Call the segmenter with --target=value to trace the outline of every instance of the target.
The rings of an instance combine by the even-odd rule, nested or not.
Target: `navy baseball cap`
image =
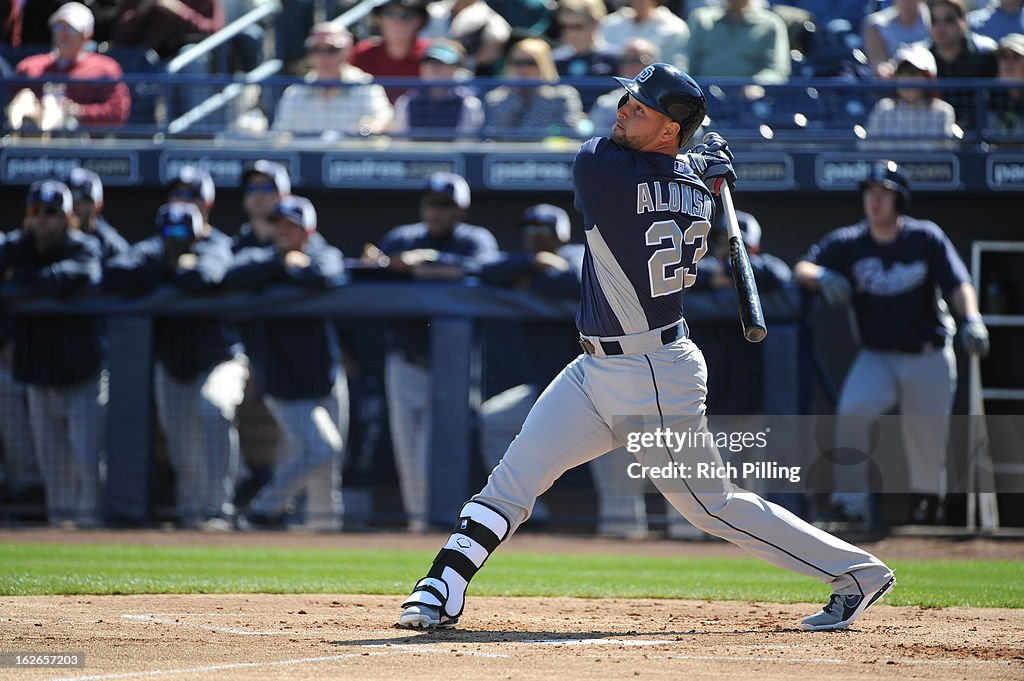
[[[35,181],[29,188],[26,198],[26,206],[41,205],[57,206],[65,213],[71,213],[73,209],[73,201],[70,189],[62,182],[54,180]]]
[[[290,195],[282,198],[275,207],[273,214],[274,218],[288,220],[302,227],[308,232],[314,232],[317,227],[317,214],[314,206],[308,199],[298,196]]]
[[[103,187],[102,182],[98,174],[85,168],[78,167],[71,170],[66,179],[66,183],[70,190],[75,201],[84,200],[90,200],[98,206],[103,205]]]
[[[284,196],[290,194],[291,190],[291,184],[289,174],[286,168],[280,163],[268,160],[261,159],[254,162],[251,167],[247,168],[243,173],[242,178],[243,184],[248,184],[252,175],[261,174],[270,178],[275,186],[279,195]]]
[[[571,222],[568,214],[564,209],[548,204],[538,204],[528,208],[523,215],[522,226],[527,227],[533,225],[542,225],[550,228],[563,243],[567,243],[571,237]]]
[[[460,209],[468,209],[470,205],[470,187],[464,178],[458,174],[446,172],[436,172],[431,175],[425,189],[425,194],[445,195],[455,203]]]
[[[156,218],[156,228],[163,239],[174,241],[193,241],[202,234],[204,220],[202,215],[196,206],[186,203],[169,203],[161,206],[158,210]]]
[[[183,185],[193,190],[209,207],[214,203],[215,195],[215,186],[212,177],[209,172],[191,165],[186,165],[179,168],[176,174],[171,177],[168,183],[168,189],[172,191],[175,186]]]

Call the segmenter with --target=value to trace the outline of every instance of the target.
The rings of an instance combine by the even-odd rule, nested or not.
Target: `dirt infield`
[[[824,678],[1019,679],[1024,677],[1024,610],[958,609],[926,610],[914,607],[875,606],[851,632],[803,633],[794,624],[817,606],[733,602],[546,598],[474,598],[461,629],[417,634],[393,628],[399,597],[306,595],[190,596],[79,596],[0,598],[3,650],[85,653],[85,668],[36,670],[0,669],[0,678],[33,681],[44,679],[94,680],[160,677],[228,681],[247,679],[303,680],[329,678],[372,680],[532,679],[565,681],[597,678],[770,679]]]
[[[244,679],[307,680],[327,678],[412,681],[478,679],[722,679],[866,678],[993,679],[1024,679],[1024,610],[972,609],[874,606],[850,632],[803,633],[795,625],[821,604],[780,605],[767,603],[636,599],[472,598],[460,629],[416,634],[393,628],[401,596],[263,595],[107,596],[0,597],[0,652],[85,653],[86,666],[72,669],[0,669],[0,678],[20,681],[170,678],[233,681]],[[291,533],[217,534],[154,531],[69,533],[50,530],[5,531],[2,541],[71,543],[436,550],[442,535],[364,534],[307,535]],[[633,553],[642,555],[745,556],[725,542],[630,542],[523,533],[502,550],[541,553]],[[896,538],[870,545],[871,550],[886,558],[1021,558],[1022,542],[975,539],[966,541]]]

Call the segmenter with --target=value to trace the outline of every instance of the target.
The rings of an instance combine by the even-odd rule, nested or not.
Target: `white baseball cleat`
[[[404,628],[416,628],[429,629],[454,626],[458,622],[458,618],[450,618],[442,615],[438,607],[422,604],[412,604],[407,606],[400,616],[397,625]]]
[[[808,631],[825,631],[846,629],[868,607],[880,600],[895,586],[895,578],[891,576],[887,582],[869,598],[858,594],[832,594],[828,602],[821,611],[804,619],[801,623],[801,629]]]

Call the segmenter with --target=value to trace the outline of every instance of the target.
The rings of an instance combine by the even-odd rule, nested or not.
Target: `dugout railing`
[[[0,296],[0,301],[10,315],[94,315],[104,316],[108,341],[109,401],[106,412],[106,480],[103,505],[105,517],[113,523],[144,524],[153,521],[150,482],[153,458],[153,316],[211,316],[239,321],[255,318],[310,317],[360,321],[430,319],[433,418],[429,494],[430,521],[446,525],[471,491],[474,410],[480,403],[482,367],[478,342],[480,325],[491,320],[521,323],[563,321],[569,334],[577,305],[575,300],[542,297],[525,292],[466,283],[362,281],[316,294],[297,287],[277,286],[260,291],[188,296],[167,287],[135,299],[90,292],[71,300],[29,298],[9,287]],[[800,414],[808,411],[814,367],[810,359],[812,345],[804,303],[797,288],[787,287],[765,296],[763,301],[770,332],[760,351],[764,353],[761,403],[764,414]],[[704,324],[734,325],[739,339],[735,297],[731,290],[687,295],[687,322],[694,327]],[[519,354],[541,351],[517,348]]]

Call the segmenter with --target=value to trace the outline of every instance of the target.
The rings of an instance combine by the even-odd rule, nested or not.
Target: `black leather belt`
[[[663,346],[673,342],[678,339],[683,330],[683,322],[676,324],[661,331],[661,342]],[[597,341],[605,355],[612,356],[623,355],[624,353],[620,342],[616,341]],[[586,353],[590,355],[594,355],[596,351],[595,343],[586,338],[581,336],[579,341],[581,346]]]

